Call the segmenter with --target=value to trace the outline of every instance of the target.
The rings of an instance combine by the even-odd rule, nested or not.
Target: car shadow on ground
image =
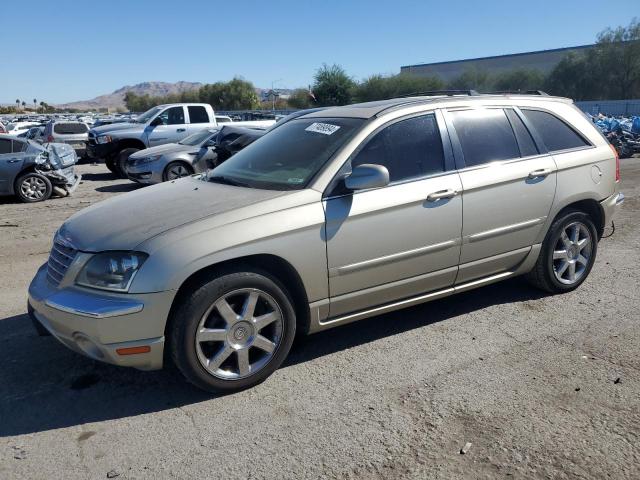
[[[0,320],[0,363],[4,366],[0,373],[0,437],[19,435],[95,422],[146,414],[214,399],[214,395],[202,392],[184,381],[174,367],[155,372],[142,372],[95,362],[68,350],[51,337],[37,337],[27,315],[23,314]],[[373,318],[316,334],[297,341],[282,369],[417,328],[424,327],[497,304],[520,302],[542,298],[545,294],[532,288],[519,278],[510,281]]]
[[[119,179],[117,175],[111,172],[106,172],[104,173],[84,173],[82,176],[82,181],[96,181],[100,182]]]
[[[125,183],[109,185],[98,187],[95,190],[99,192],[110,193],[117,193],[133,191],[144,187],[145,185],[132,182],[128,183]]]

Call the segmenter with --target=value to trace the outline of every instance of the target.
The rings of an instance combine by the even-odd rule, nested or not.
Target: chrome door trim
[[[506,234],[525,229],[534,226],[542,224],[547,220],[547,216],[533,219],[517,223],[469,235],[463,238],[463,243],[471,243]]]
[[[460,245],[460,239],[453,239],[447,241],[418,248],[371,259],[355,263],[329,269],[329,276],[334,277],[351,273],[369,268],[375,267],[386,264],[440,251]]]

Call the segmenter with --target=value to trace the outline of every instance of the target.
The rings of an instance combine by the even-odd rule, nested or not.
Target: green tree
[[[20,104],[20,100],[18,99],[17,98],[15,102],[16,104],[16,110],[19,110]]]
[[[545,78],[544,74],[541,71],[533,69],[515,69],[510,71],[499,74],[494,77],[492,87],[498,91],[517,91],[538,90],[542,90],[544,86]]]
[[[345,71],[342,67],[336,64],[329,66],[324,64],[315,72],[314,79],[313,92],[317,100],[318,106],[330,106],[345,105],[351,103],[355,84],[353,80]]]
[[[447,88],[457,90],[466,90],[489,91],[493,90],[493,83],[490,74],[483,69],[475,68],[468,68],[459,76],[447,82]]]
[[[444,85],[442,81],[436,77],[422,77],[411,74],[403,73],[391,76],[373,75],[367,78],[356,86],[354,92],[354,96],[357,101],[372,101],[392,98],[404,95],[415,94],[442,89]]]
[[[295,109],[303,109],[312,108],[316,105],[314,100],[310,93],[308,89],[302,88],[298,88],[293,91],[290,97],[287,101],[288,107]]]
[[[608,97],[621,99],[638,98],[640,94],[640,21],[635,17],[627,27],[608,28],[599,34],[596,48],[587,54],[587,62],[595,68],[604,84],[603,86]]]
[[[208,84],[201,87],[198,93],[198,98],[202,102],[211,104],[215,109],[222,110],[241,110],[254,109],[258,107],[259,103],[255,88],[252,83],[237,77],[228,82],[217,82],[213,84]]]

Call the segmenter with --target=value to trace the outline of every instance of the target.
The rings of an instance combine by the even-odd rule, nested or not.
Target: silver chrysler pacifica
[[[39,269],[29,288],[29,311],[39,333],[53,335],[70,349],[97,360],[147,370],[160,368],[171,359],[189,381],[208,391],[229,391],[253,386],[268,377],[285,360],[296,334],[312,333],[524,274],[536,286],[550,293],[569,292],[585,281],[594,264],[600,238],[624,197],[619,191],[619,165],[614,151],[592,123],[568,100],[541,93],[524,95],[481,95],[469,94],[426,95],[332,108],[304,114],[271,131],[211,171],[128,193],[92,206],[72,216],[57,230],[48,262]]]

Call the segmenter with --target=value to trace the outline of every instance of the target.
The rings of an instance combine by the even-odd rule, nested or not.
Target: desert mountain
[[[82,110],[96,110],[102,108],[108,108],[112,110],[119,108],[125,108],[124,97],[127,92],[131,92],[137,95],[162,96],[197,89],[204,84],[197,82],[190,82],[180,81],[175,83],[159,82],[145,82],[130,86],[125,86],[112,92],[114,93],[99,96],[90,100],[72,102],[58,105],[59,108],[72,108]]]

